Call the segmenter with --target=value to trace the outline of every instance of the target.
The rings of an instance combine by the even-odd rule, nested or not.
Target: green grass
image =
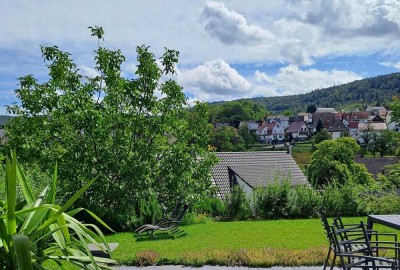
[[[189,233],[185,236],[177,239],[165,239],[160,234],[158,238],[145,237],[137,239],[132,233],[120,233],[107,236],[108,242],[119,242],[119,247],[113,252],[114,258],[123,265],[168,264],[201,265],[206,264],[264,266],[281,265],[285,266],[294,265],[322,265],[328,246],[322,226],[319,219],[308,219],[306,220],[283,220],[227,222],[210,222],[203,224],[198,224],[182,227]],[[354,223],[367,218],[345,218],[346,223]],[[382,227],[378,227],[385,231],[393,231]]]

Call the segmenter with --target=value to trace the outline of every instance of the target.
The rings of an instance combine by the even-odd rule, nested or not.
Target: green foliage
[[[253,120],[262,120],[267,113],[267,112],[263,106],[253,102],[246,100],[240,100],[236,101],[232,101],[220,103],[215,103],[210,105],[210,112],[211,110],[210,119],[210,123],[229,123],[232,127],[238,128],[240,121]]]
[[[340,213],[345,216],[358,216],[366,213],[363,207],[363,199],[360,192],[364,191],[361,186],[351,184],[343,185],[336,185],[335,183],[327,186],[326,187],[323,194],[322,205],[328,216],[334,216],[336,213]]]
[[[245,145],[246,149],[250,148],[250,146],[256,142],[256,135],[254,132],[250,132],[250,131],[246,125],[242,125],[238,130],[238,134],[243,138]]]
[[[89,189],[75,204],[91,209],[104,209],[98,214],[118,230],[134,228],[142,219],[140,201],[157,200],[159,205],[169,206],[183,200],[192,203],[202,197],[210,185],[210,170],[216,158],[208,152],[211,128],[208,124],[209,114],[207,105],[198,103],[194,108],[188,109],[182,89],[172,78],[179,55],[177,51],[166,50],[159,63],[157,59],[147,46],[137,47],[137,67],[132,79],[123,77],[121,67],[125,62],[125,57],[120,50],[112,50],[99,45],[105,32],[99,27],[92,27],[91,32],[98,40],[99,44],[94,56],[95,68],[99,75],[92,77],[83,77],[68,53],[62,51],[57,47],[41,47],[43,58],[47,63],[50,79],[46,82],[41,83],[31,75],[20,78],[20,87],[15,92],[22,103],[8,107],[8,111],[19,116],[12,119],[7,127],[7,132],[10,139],[10,147],[17,149],[23,161],[38,162],[45,170],[50,171],[50,161],[57,160],[61,161],[59,171],[61,193],[68,197],[72,195],[84,185],[82,179],[92,178],[100,172],[102,176]]]
[[[289,200],[288,202],[290,207],[289,214],[290,218],[308,218],[317,217],[317,214],[322,205],[322,198],[320,194],[314,189],[308,186],[297,186],[291,189]]]
[[[289,117],[294,115],[293,111],[289,110],[285,110],[281,113],[285,116],[288,116]]]
[[[371,184],[373,181],[372,177],[367,171],[364,165],[356,164],[354,160],[355,153],[359,151],[360,148],[353,138],[343,137],[335,140],[327,140],[320,143],[317,150],[313,153],[312,158],[307,170],[308,179],[314,187],[320,187],[335,182],[342,185],[352,182],[367,185]]]
[[[316,105],[315,104],[315,103],[311,104],[308,104],[306,111],[308,113],[315,113],[317,109]]]
[[[236,185],[232,190],[225,200],[225,218],[227,218],[231,220],[241,220],[248,219],[252,214],[250,206],[250,202],[242,188],[239,187],[241,186]]]
[[[332,139],[332,137],[328,131],[324,128],[320,129],[320,131],[318,131],[318,124],[317,127],[317,133],[314,137],[314,143],[317,144],[318,144],[323,141]],[[317,122],[320,123],[320,120]]]
[[[217,152],[231,152],[244,151],[246,148],[244,139],[240,136],[235,128],[228,126],[222,126],[214,129],[211,138],[210,142],[211,146],[213,146]]]
[[[194,205],[193,210],[195,213],[200,214],[204,214],[211,217],[219,217],[223,215],[225,211],[225,205],[221,199],[214,197],[206,197],[201,200],[201,201]]]
[[[95,178],[88,182],[62,206],[55,205],[57,177],[57,165],[54,171],[53,182],[50,188],[46,187],[36,200],[29,185],[24,172],[16,159],[15,151],[7,160],[5,182],[5,200],[0,201],[0,269],[46,269],[42,264],[46,262],[53,262],[61,267],[63,261],[67,261],[81,268],[88,269],[110,268],[105,264],[116,263],[115,260],[93,257],[88,248],[87,243],[93,243],[99,247],[98,239],[104,244],[106,253],[111,254],[109,247],[102,233],[95,225],[82,223],[73,217],[78,213],[86,210],[80,208],[66,212],[75,202],[93,183]],[[22,201],[17,199],[17,183],[20,187],[23,195]],[[94,214],[88,211],[91,216],[104,226],[112,230]]]
[[[384,186],[399,188],[400,186],[400,165],[398,162],[397,164],[387,165],[384,167],[384,171],[385,171],[384,175],[380,175],[379,181],[384,182],[383,185]]]
[[[268,185],[264,188],[257,189],[255,193],[255,198],[254,202],[255,214],[260,217],[264,219],[275,219],[289,216],[289,198],[291,187],[289,181],[285,180],[283,181],[276,180],[275,183]]]
[[[400,136],[398,132],[390,130],[384,130],[378,133],[373,133],[374,136],[368,142],[368,149],[373,153],[378,153],[381,157],[389,155],[395,155],[398,148],[399,148],[400,144]]]

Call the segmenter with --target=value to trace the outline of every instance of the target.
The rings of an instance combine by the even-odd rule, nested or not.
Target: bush
[[[289,213],[289,195],[291,191],[291,187],[288,181],[279,182],[281,181],[275,181],[275,183],[267,186],[268,187],[258,189],[255,191],[255,195],[254,208],[256,216],[263,218],[274,218],[272,219],[288,217]]]
[[[294,218],[309,218],[316,217],[319,209],[321,208],[322,202],[322,198],[321,194],[311,187],[307,186],[297,186],[291,190],[289,200],[290,209],[289,212],[289,217]]]
[[[235,186],[232,191],[230,195],[228,195],[225,201],[225,210],[224,217],[226,218],[243,220],[252,217],[252,213],[249,200],[246,197],[246,195],[242,188],[238,187],[240,186]]]
[[[219,217],[223,215],[225,211],[225,205],[223,201],[218,198],[214,197],[206,197],[196,204],[193,208],[193,212],[197,213],[198,214],[204,214],[210,217]]]

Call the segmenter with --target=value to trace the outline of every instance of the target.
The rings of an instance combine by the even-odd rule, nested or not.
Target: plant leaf
[[[15,253],[17,260],[18,264],[18,268],[24,270],[29,270],[33,269],[32,266],[32,262],[30,246],[29,238],[27,236],[20,234],[15,234],[11,237],[13,238]]]
[[[16,161],[17,165],[17,174],[20,186],[23,193],[25,199],[28,204],[29,204],[33,203],[34,199],[34,196],[32,191],[29,185],[25,174],[23,170],[23,169],[18,161]]]

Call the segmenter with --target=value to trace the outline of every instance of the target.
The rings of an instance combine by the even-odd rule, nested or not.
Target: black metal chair
[[[360,224],[352,227],[339,229],[334,226],[330,226],[331,235],[334,241],[333,245],[333,249],[336,257],[340,258],[340,267],[344,270],[353,268],[372,269],[399,269],[399,262],[398,258],[387,258],[374,256],[374,250],[371,245],[367,231],[363,222],[360,222]],[[350,239],[346,238],[345,234],[355,231],[361,231],[363,235]],[[359,245],[361,243],[364,245]]]

